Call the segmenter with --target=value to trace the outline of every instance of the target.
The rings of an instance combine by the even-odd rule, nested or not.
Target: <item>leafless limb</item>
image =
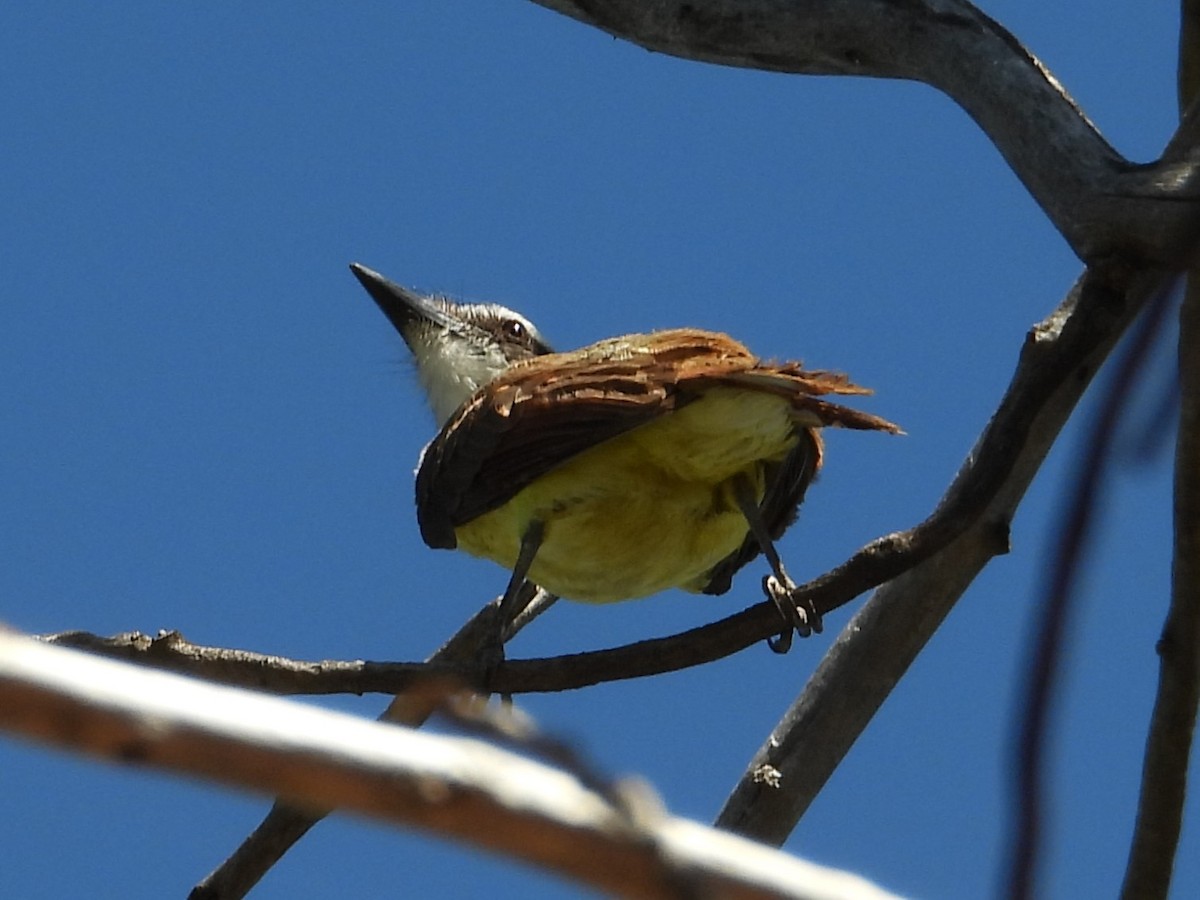
[[[1072,329],[1086,336],[1092,350],[1074,360],[1078,366],[1040,407],[1028,407],[1028,415],[1035,417],[1026,445],[1008,448],[1017,456],[1012,472],[987,513],[944,551],[881,588],[843,630],[802,693],[760,749],[719,815],[718,824],[768,842],[783,842],[798,819],[961,594],[994,553],[994,522],[1006,523],[1080,395],[1130,321],[1149,298],[1160,295],[1177,275],[1163,270],[1138,271],[1114,269],[1088,271],[1060,308],[1032,332],[1025,350],[1044,341],[1051,348]],[[1164,159],[1186,159],[1200,138],[1200,116],[1194,106],[1167,148]],[[943,504],[957,493],[979,463],[979,451],[1000,419],[999,411],[949,490]],[[1019,382],[1029,374],[1021,365],[1000,409],[1009,407]],[[1195,229],[1171,239],[1180,246],[1195,238]],[[1103,299],[1115,294],[1125,298],[1119,302]],[[1187,231],[1191,224],[1182,219],[1178,227]]]
[[[551,767],[472,738],[437,736],[357,718],[85,655],[0,633],[0,725],[14,733],[104,758],[190,774],[246,789],[283,794],[306,806],[344,809],[435,832],[539,865],[599,890],[628,896],[671,898],[700,895],[745,898],[881,898],[893,896],[852,874],[826,869],[666,814],[651,796],[631,794],[627,805],[615,805],[564,769]]]
[[[454,678],[467,682],[473,672],[466,667],[435,663],[379,663],[367,661],[306,661],[243,650],[198,645],[189,641],[178,631],[164,631],[155,636],[130,631],[107,638],[80,630],[40,636],[41,640],[53,645],[86,651],[107,657],[191,675],[209,680],[283,695],[353,693],[397,693],[422,680]]]
[[[1009,448],[1019,457],[1005,486],[996,495],[994,508],[943,552],[881,588],[844,629],[801,694],[756,755],[719,816],[718,824],[771,843],[782,841],[961,594],[993,554],[989,523],[1006,522],[1087,384],[1132,318],[1148,299],[1162,293],[1175,275],[1163,270],[1138,271],[1107,267],[1089,270],[1059,309],[1031,334],[1056,343],[1068,323],[1096,340],[1089,355],[1080,358],[1073,376],[1064,380],[1039,411],[1031,407],[1026,414],[1037,417],[1025,446]],[[1194,105],[1164,152],[1164,160],[1188,160],[1200,137],[1200,118]],[[946,495],[953,498],[979,461],[979,450],[998,424],[999,411]],[[1195,243],[1197,231],[1186,216],[1168,241],[1179,248]],[[1120,294],[1124,302],[1091,301],[1093,290],[1102,297]],[[1020,369],[1000,409],[1008,405],[1023,374]]]
[[[1128,324],[1147,299],[1163,291],[1168,275],[1131,271],[1086,274],[1055,312],[1030,332],[1014,378],[997,411],[942,500],[938,511],[961,504],[998,470],[1002,481],[987,492],[985,508],[933,556],[882,587],[845,627],[798,698],[756,754],[719,815],[716,824],[773,844],[783,841],[888,694],[979,571],[998,553],[1006,550],[1009,521],[1050,448],[1091,379]]]

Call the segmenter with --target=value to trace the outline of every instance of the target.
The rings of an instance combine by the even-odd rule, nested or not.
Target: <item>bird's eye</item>
[[[505,319],[502,324],[502,330],[506,336],[515,340],[522,341],[526,339],[528,335],[526,326],[520,321],[516,319]]]

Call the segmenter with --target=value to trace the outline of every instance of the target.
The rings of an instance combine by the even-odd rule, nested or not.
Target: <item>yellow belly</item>
[[[760,500],[764,489],[763,466],[781,460],[796,442],[788,401],[768,394],[719,387],[681,409],[580,454],[522,490],[505,505],[455,529],[459,548],[512,568],[522,536],[535,518],[546,525],[542,544],[529,571],[529,579],[564,598],[587,602],[609,602],[646,596],[671,587],[701,591],[713,566],[741,546],[749,528],[732,495],[734,478],[748,476]]]

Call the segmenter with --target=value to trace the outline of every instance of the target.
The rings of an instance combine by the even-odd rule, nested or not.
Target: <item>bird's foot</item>
[[[781,579],[771,574],[763,578],[763,588],[766,595],[775,605],[786,626],[785,630],[775,637],[768,639],[768,645],[774,652],[782,654],[790,650],[794,633],[804,638],[823,631],[823,619],[809,598],[797,598],[798,588],[784,572]]]

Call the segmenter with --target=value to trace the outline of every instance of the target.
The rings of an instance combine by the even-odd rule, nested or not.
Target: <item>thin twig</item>
[[[1158,646],[1160,665],[1158,690],[1148,736],[1135,830],[1122,891],[1123,900],[1167,897],[1181,828],[1189,762],[1200,699],[1200,464],[1200,338],[1200,285],[1190,278],[1181,312],[1178,356],[1180,377],[1180,422],[1176,446],[1172,599]]]
[[[1172,292],[1164,289],[1154,296],[1113,373],[1111,382],[1098,400],[1096,413],[1086,438],[1083,459],[1071,485],[1045,585],[1035,606],[1042,612],[1037,623],[1038,634],[1022,699],[1014,771],[1014,812],[1010,835],[1011,853],[1005,873],[1006,895],[1015,900],[1025,900],[1033,894],[1042,835],[1042,810],[1045,795],[1044,770],[1051,706],[1054,701],[1069,623],[1077,604],[1076,591],[1084,554],[1100,500],[1110,460],[1112,443],[1139,372],[1143,369],[1165,321]]]
[[[243,650],[200,645],[189,641],[178,631],[163,631],[154,637],[140,632],[127,632],[108,637],[82,631],[70,631],[39,636],[40,640],[58,646],[86,651],[110,658],[191,675],[212,681],[284,695],[396,693],[422,681],[456,678],[468,683],[475,671],[465,666],[434,662],[417,663],[407,662],[383,663],[367,661],[307,661]]]

